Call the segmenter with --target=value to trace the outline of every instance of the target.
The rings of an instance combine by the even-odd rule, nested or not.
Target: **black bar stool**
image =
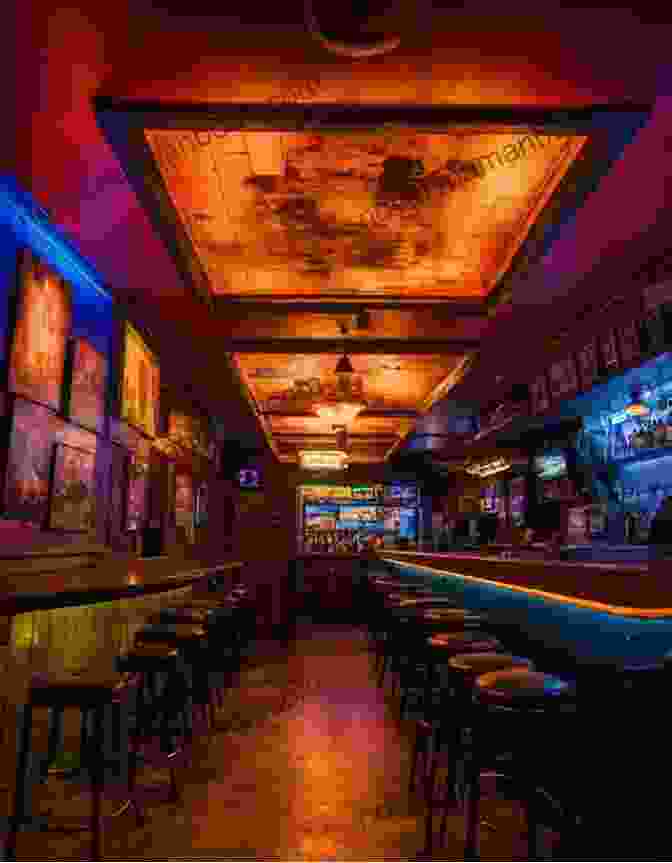
[[[472,731],[471,754],[466,761],[465,780],[465,860],[478,859],[479,833],[480,777],[484,769],[493,769],[496,774],[512,778],[525,811],[527,827],[528,859],[538,859],[538,828],[541,808],[547,800],[541,791],[549,783],[554,784],[553,773],[571,773],[574,762],[572,749],[577,739],[575,686],[555,676],[521,668],[485,673],[476,679],[470,724]]]
[[[441,843],[444,841],[449,806],[456,804],[461,795],[457,794],[456,785],[458,763],[464,765],[466,736],[469,732],[470,711],[476,679],[483,674],[510,669],[534,670],[534,664],[529,659],[502,652],[479,652],[459,653],[448,658],[446,686],[442,689],[441,706],[435,738],[434,758],[426,778],[426,789],[427,818],[425,835],[427,853],[431,853],[433,832],[433,814],[434,810],[437,763],[442,747],[446,747],[447,760],[443,794],[440,804],[443,810],[440,829]]]
[[[32,766],[33,711],[38,707],[61,711],[67,708],[75,708],[86,714],[92,725],[83,720],[87,733],[80,736],[80,754],[82,767],[88,774],[91,793],[91,811],[87,827],[75,828],[91,830],[91,859],[100,860],[102,855],[103,829],[102,801],[104,788],[108,788],[116,797],[121,791],[126,801],[134,807],[138,821],[143,821],[143,812],[131,784],[132,780],[129,773],[127,736],[128,696],[140,683],[139,676],[124,674],[104,680],[82,678],[50,679],[35,675],[31,682],[28,699],[19,722],[19,744],[17,758],[14,800],[5,847],[5,859],[15,860],[18,831],[35,820],[29,815],[32,806],[26,805],[31,797],[35,770]],[[113,752],[107,744],[106,712],[109,708],[117,711],[112,718],[115,734]],[[108,782],[110,769],[113,775]]]
[[[117,664],[120,671],[141,673],[142,677],[141,684],[136,688],[129,734],[130,742],[130,786],[135,789],[136,776],[141,765],[168,768],[170,778],[170,799],[176,801],[181,797],[176,769],[187,765],[190,755],[189,717],[190,699],[187,671],[177,650],[169,645],[149,643],[136,646],[118,658]],[[145,785],[142,792],[149,790]]]
[[[211,690],[208,657],[208,641],[206,629],[202,626],[189,623],[157,623],[144,626],[135,634],[135,643],[139,645],[153,643],[165,644],[177,649],[188,669],[189,689],[192,705],[203,725],[207,734],[214,723],[214,713],[213,694]],[[193,734],[193,726],[189,733]]]

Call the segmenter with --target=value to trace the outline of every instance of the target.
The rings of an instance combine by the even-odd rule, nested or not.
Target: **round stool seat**
[[[451,669],[462,674],[467,677],[478,677],[487,673],[516,668],[521,668],[534,671],[534,665],[530,660],[510,654],[493,652],[473,652],[475,653],[458,654],[449,659],[448,665]]]
[[[166,624],[162,623],[149,625],[138,631],[135,638],[136,642],[142,642],[151,641],[177,645],[197,643],[206,639],[206,631],[202,626],[186,623]]]
[[[430,610],[432,608],[455,608],[459,610],[464,610],[457,601],[450,598],[439,597],[430,595],[426,596],[409,597],[400,599],[400,606],[403,608],[414,608]]]
[[[434,596],[433,592],[429,590],[425,591],[402,591],[387,593],[385,598],[387,603],[402,603],[404,602],[424,599],[428,599]]]
[[[36,673],[31,679],[29,694],[30,703],[35,706],[55,707],[78,706],[92,707],[106,704],[116,700],[127,691],[131,682],[134,678],[127,674],[117,674],[102,678],[96,678],[90,675],[80,677],[74,676],[59,678],[50,678]]]
[[[119,670],[132,671],[163,670],[168,666],[177,661],[179,653],[172,645],[160,643],[149,643],[147,644],[139,644],[132,648],[125,654],[117,658],[117,663]]]
[[[184,607],[178,608],[166,608],[149,616],[148,620],[150,624],[170,624],[175,623],[199,625],[205,625],[208,621],[208,610]]]
[[[457,654],[467,652],[481,653],[488,652],[495,652],[502,649],[502,644],[497,639],[482,631],[476,629],[456,632],[443,632],[437,633],[428,639],[428,645],[436,652]]]
[[[486,673],[477,678],[475,686],[479,700],[500,704],[515,705],[542,704],[561,699],[572,699],[575,694],[575,687],[570,683],[552,675],[522,668],[510,669]]]

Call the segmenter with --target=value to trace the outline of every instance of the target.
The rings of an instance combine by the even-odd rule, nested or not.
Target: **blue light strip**
[[[105,281],[100,275],[80,254],[69,240],[51,222],[48,214],[10,175],[0,175],[0,221],[10,228],[27,245],[54,267],[67,280],[91,288],[99,295],[109,301],[113,298],[103,286]]]

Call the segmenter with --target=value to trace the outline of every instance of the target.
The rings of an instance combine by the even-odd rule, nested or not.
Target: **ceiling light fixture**
[[[330,421],[334,425],[345,427],[354,420],[361,411],[366,408],[366,403],[353,394],[352,380],[354,369],[348,356],[345,352],[336,365],[335,373],[338,378],[338,394],[331,398],[327,398],[315,406],[315,411],[321,419]]]
[[[307,470],[344,470],[347,466],[347,453],[340,450],[325,450],[321,451],[313,450],[303,450],[299,452],[300,468]]]

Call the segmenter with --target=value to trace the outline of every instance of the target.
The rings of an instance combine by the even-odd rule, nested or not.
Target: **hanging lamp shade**
[[[345,353],[340,359],[336,367],[335,372],[337,375],[344,374],[354,374],[354,369],[348,356]]]

